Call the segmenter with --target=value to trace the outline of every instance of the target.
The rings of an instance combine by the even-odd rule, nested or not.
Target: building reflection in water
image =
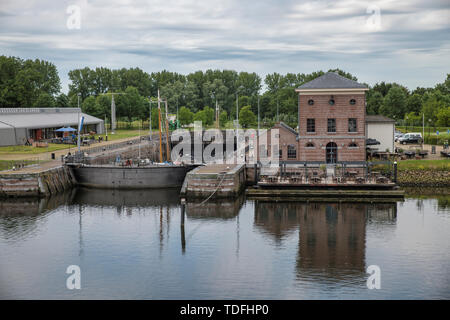
[[[365,276],[365,257],[366,223],[376,223],[382,221],[395,224],[396,218],[396,203],[382,204],[356,203],[343,203],[267,202],[255,201],[255,224],[259,230],[272,236],[277,244],[281,244],[288,235],[298,232],[298,249],[296,262],[297,278],[305,280],[316,280],[322,277],[326,280],[335,282],[345,278]]]

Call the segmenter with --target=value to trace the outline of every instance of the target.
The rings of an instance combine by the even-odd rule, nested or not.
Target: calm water
[[[178,191],[114,191],[78,189],[64,195],[47,200],[23,202],[0,200],[0,298],[75,299],[311,299],[375,299],[450,298],[450,197],[433,197],[423,200],[411,198],[396,204],[268,202],[238,200],[230,202],[209,203],[205,206],[186,204],[184,229],[181,224],[183,209],[178,200]],[[66,285],[66,268],[70,265],[79,265],[81,269],[81,290],[67,290]],[[366,269],[369,265],[378,265],[381,269],[381,290],[368,290],[366,284],[367,276]]]

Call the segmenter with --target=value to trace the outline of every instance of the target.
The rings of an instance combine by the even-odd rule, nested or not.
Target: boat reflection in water
[[[293,202],[277,203],[256,201],[255,206],[255,224],[261,232],[271,235],[278,245],[282,244],[283,240],[293,233],[298,231],[298,249],[296,261],[297,279],[305,281],[322,281],[327,284],[342,281],[348,283],[365,279],[366,275],[366,265],[365,261],[366,251],[366,227],[368,223],[378,223],[395,225],[397,207],[396,203],[377,204],[363,203],[299,203]]]
[[[78,188],[75,196],[73,200],[73,204],[103,207],[117,207],[118,209],[125,208],[141,207],[141,208],[158,206],[165,207],[176,207],[180,204],[179,197],[180,190],[178,188],[156,189],[138,189],[134,190],[120,189],[105,189],[83,188]]]

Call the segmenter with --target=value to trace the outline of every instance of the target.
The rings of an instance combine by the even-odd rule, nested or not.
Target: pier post
[[[394,175],[393,182],[396,183],[397,183],[397,163],[398,162],[394,161],[394,169],[393,167],[394,171]]]
[[[181,221],[180,223],[181,239],[182,253],[184,254],[186,249],[185,230],[185,204],[181,204]]]

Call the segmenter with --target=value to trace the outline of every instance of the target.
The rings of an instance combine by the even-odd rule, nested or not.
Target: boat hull
[[[161,188],[172,188],[181,187],[184,181],[187,172],[194,168],[193,166],[168,166],[134,167],[116,167],[94,166],[70,166],[76,180],[79,185],[92,188],[115,189],[138,189]]]

